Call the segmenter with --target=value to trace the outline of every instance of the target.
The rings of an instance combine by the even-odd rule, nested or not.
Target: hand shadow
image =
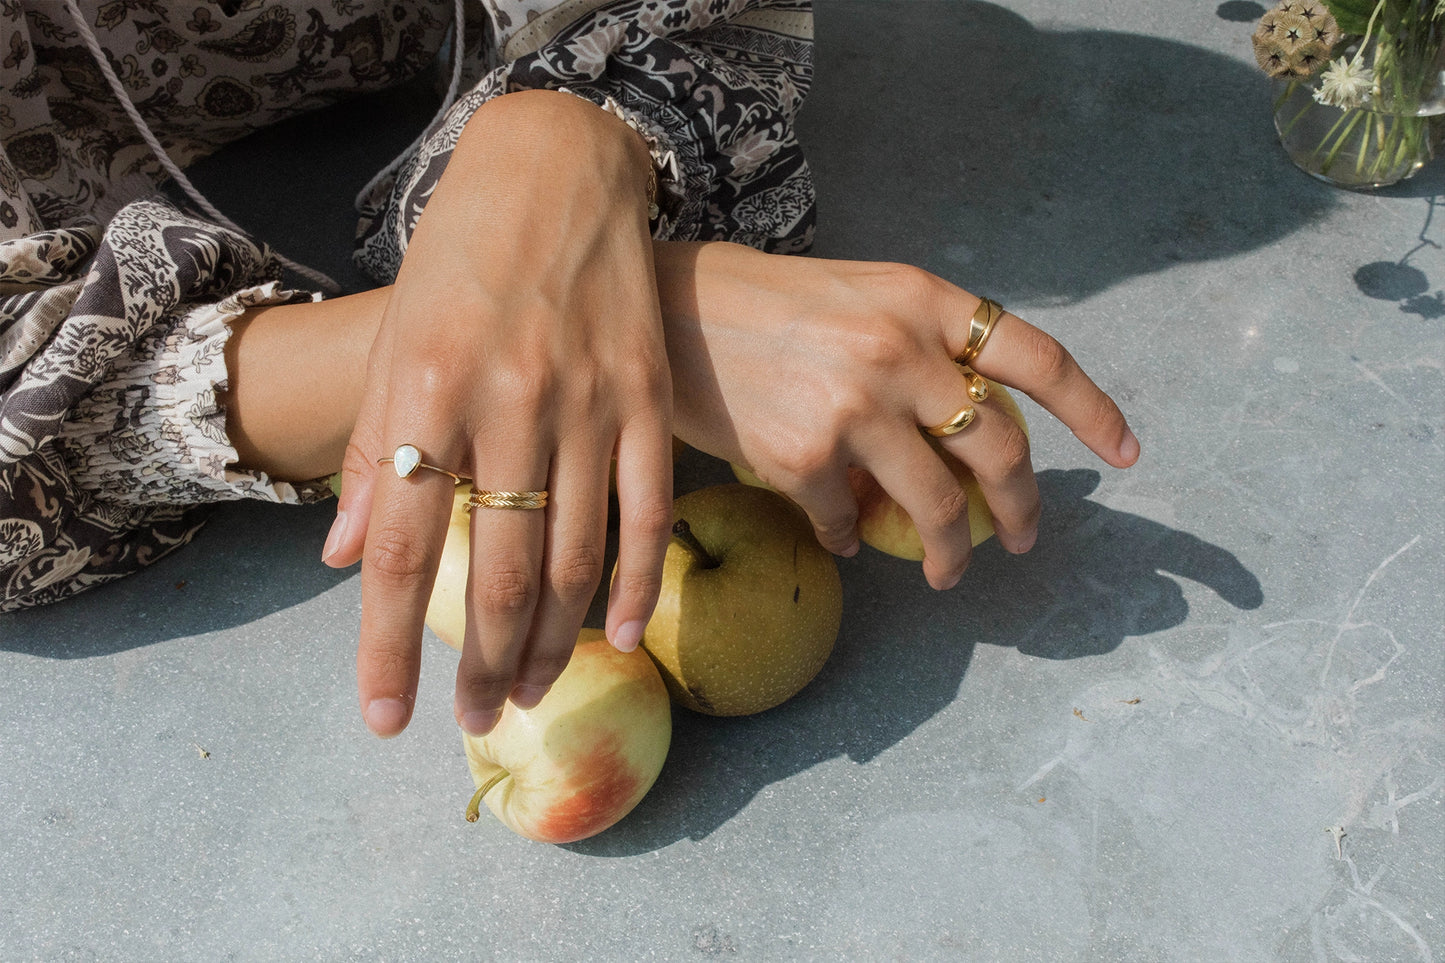
[[[1170,40],[1109,31],[1047,29],[988,2],[856,2],[819,5],[815,13],[817,41],[816,83],[797,124],[819,188],[818,254],[838,258],[887,259],[918,265],[971,290],[1030,305],[1073,304],[1131,277],[1262,247],[1318,220],[1339,202],[1339,192],[1296,170],[1280,147],[1272,124],[1270,82],[1250,61],[1249,26],[1239,26],[1239,58]],[[908,42],[878,43],[880,25]],[[1203,7],[1193,14],[1209,24],[1215,15]]]
[[[1038,476],[1045,509],[1037,548],[1023,557],[1008,556],[992,541],[980,547],[962,585],[947,593],[933,593],[922,583],[916,564],[842,563],[846,617],[833,655],[818,678],[790,702],[756,716],[720,720],[676,708],[672,749],[658,783],[631,816],[602,835],[571,845],[576,851],[599,856],[630,855],[655,850],[683,838],[704,838],[732,817],[766,786],[841,755],[863,764],[902,740],[954,700],[977,643],[1016,647],[1022,654],[1051,659],[1079,658],[1112,652],[1128,637],[1157,633],[1183,623],[1190,611],[1179,585],[1167,573],[1201,583],[1238,609],[1256,609],[1264,603],[1260,583],[1231,553],[1185,532],[1087,500],[1101,480],[1098,471],[1046,470]]]

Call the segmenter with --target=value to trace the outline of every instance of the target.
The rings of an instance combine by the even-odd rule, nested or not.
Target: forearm
[[[339,470],[360,403],[368,354],[390,289],[382,288],[330,300],[261,307],[247,312],[235,324],[226,351],[228,389],[220,398],[226,410],[226,430],[243,468],[262,471],[276,479],[299,481],[322,477]]]

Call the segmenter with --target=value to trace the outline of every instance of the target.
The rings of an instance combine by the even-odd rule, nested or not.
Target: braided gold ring
[[[546,508],[549,493],[545,490],[537,491],[518,491],[484,490],[473,487],[468,497],[467,506],[469,511],[476,508],[483,508],[517,510],[534,510]]]

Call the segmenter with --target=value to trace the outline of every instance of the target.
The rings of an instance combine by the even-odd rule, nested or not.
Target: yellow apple
[[[460,485],[455,489],[452,511],[436,577],[434,582],[425,617],[426,624],[438,637],[458,651],[462,648],[466,624],[465,602],[470,556],[469,528],[470,518],[466,505],[470,490],[468,485]]]
[[[590,837],[614,825],[635,807],[653,785],[665,761],[671,738],[671,703],[659,672],[644,651],[618,652],[599,630],[583,629],[569,663],[540,704],[525,711],[508,702],[495,728],[485,736],[463,735],[468,764],[477,790],[467,810],[467,820],[476,821],[482,801],[508,827],[526,838],[549,843],[566,843]]]
[[[652,655],[675,702],[696,711],[721,716],[752,714],[771,708],[792,697],[817,675],[831,652],[841,624],[842,588],[834,557],[818,544],[808,520],[794,504],[770,490],[735,484],[714,486],[686,494],[674,502],[675,535],[666,552],[659,602],[643,636],[642,646]]]

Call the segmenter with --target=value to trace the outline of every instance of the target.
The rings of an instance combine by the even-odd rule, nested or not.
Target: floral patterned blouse
[[[207,503],[242,497],[295,503],[325,496],[321,482],[289,484],[237,468],[217,396],[226,386],[224,351],[230,321],[251,305],[317,298],[281,285],[279,260],[265,244],[173,206],[153,193],[164,169],[126,109],[131,104],[179,166],[264,126],[360,93],[396,85],[433,66],[456,29],[455,0],[75,0],[0,0],[0,611],[48,603],[131,572],[189,541],[202,522]],[[439,125],[361,200],[357,263],[381,284],[394,278],[413,228],[468,116],[488,99],[519,89],[565,89],[617,113],[647,137],[663,179],[655,236],[665,239],[727,239],[774,251],[803,251],[812,239],[813,195],[808,170],[793,135],[793,119],[811,81],[811,0],[467,0],[461,28],[465,91]],[[126,97],[118,98],[86,39],[96,40]]]

